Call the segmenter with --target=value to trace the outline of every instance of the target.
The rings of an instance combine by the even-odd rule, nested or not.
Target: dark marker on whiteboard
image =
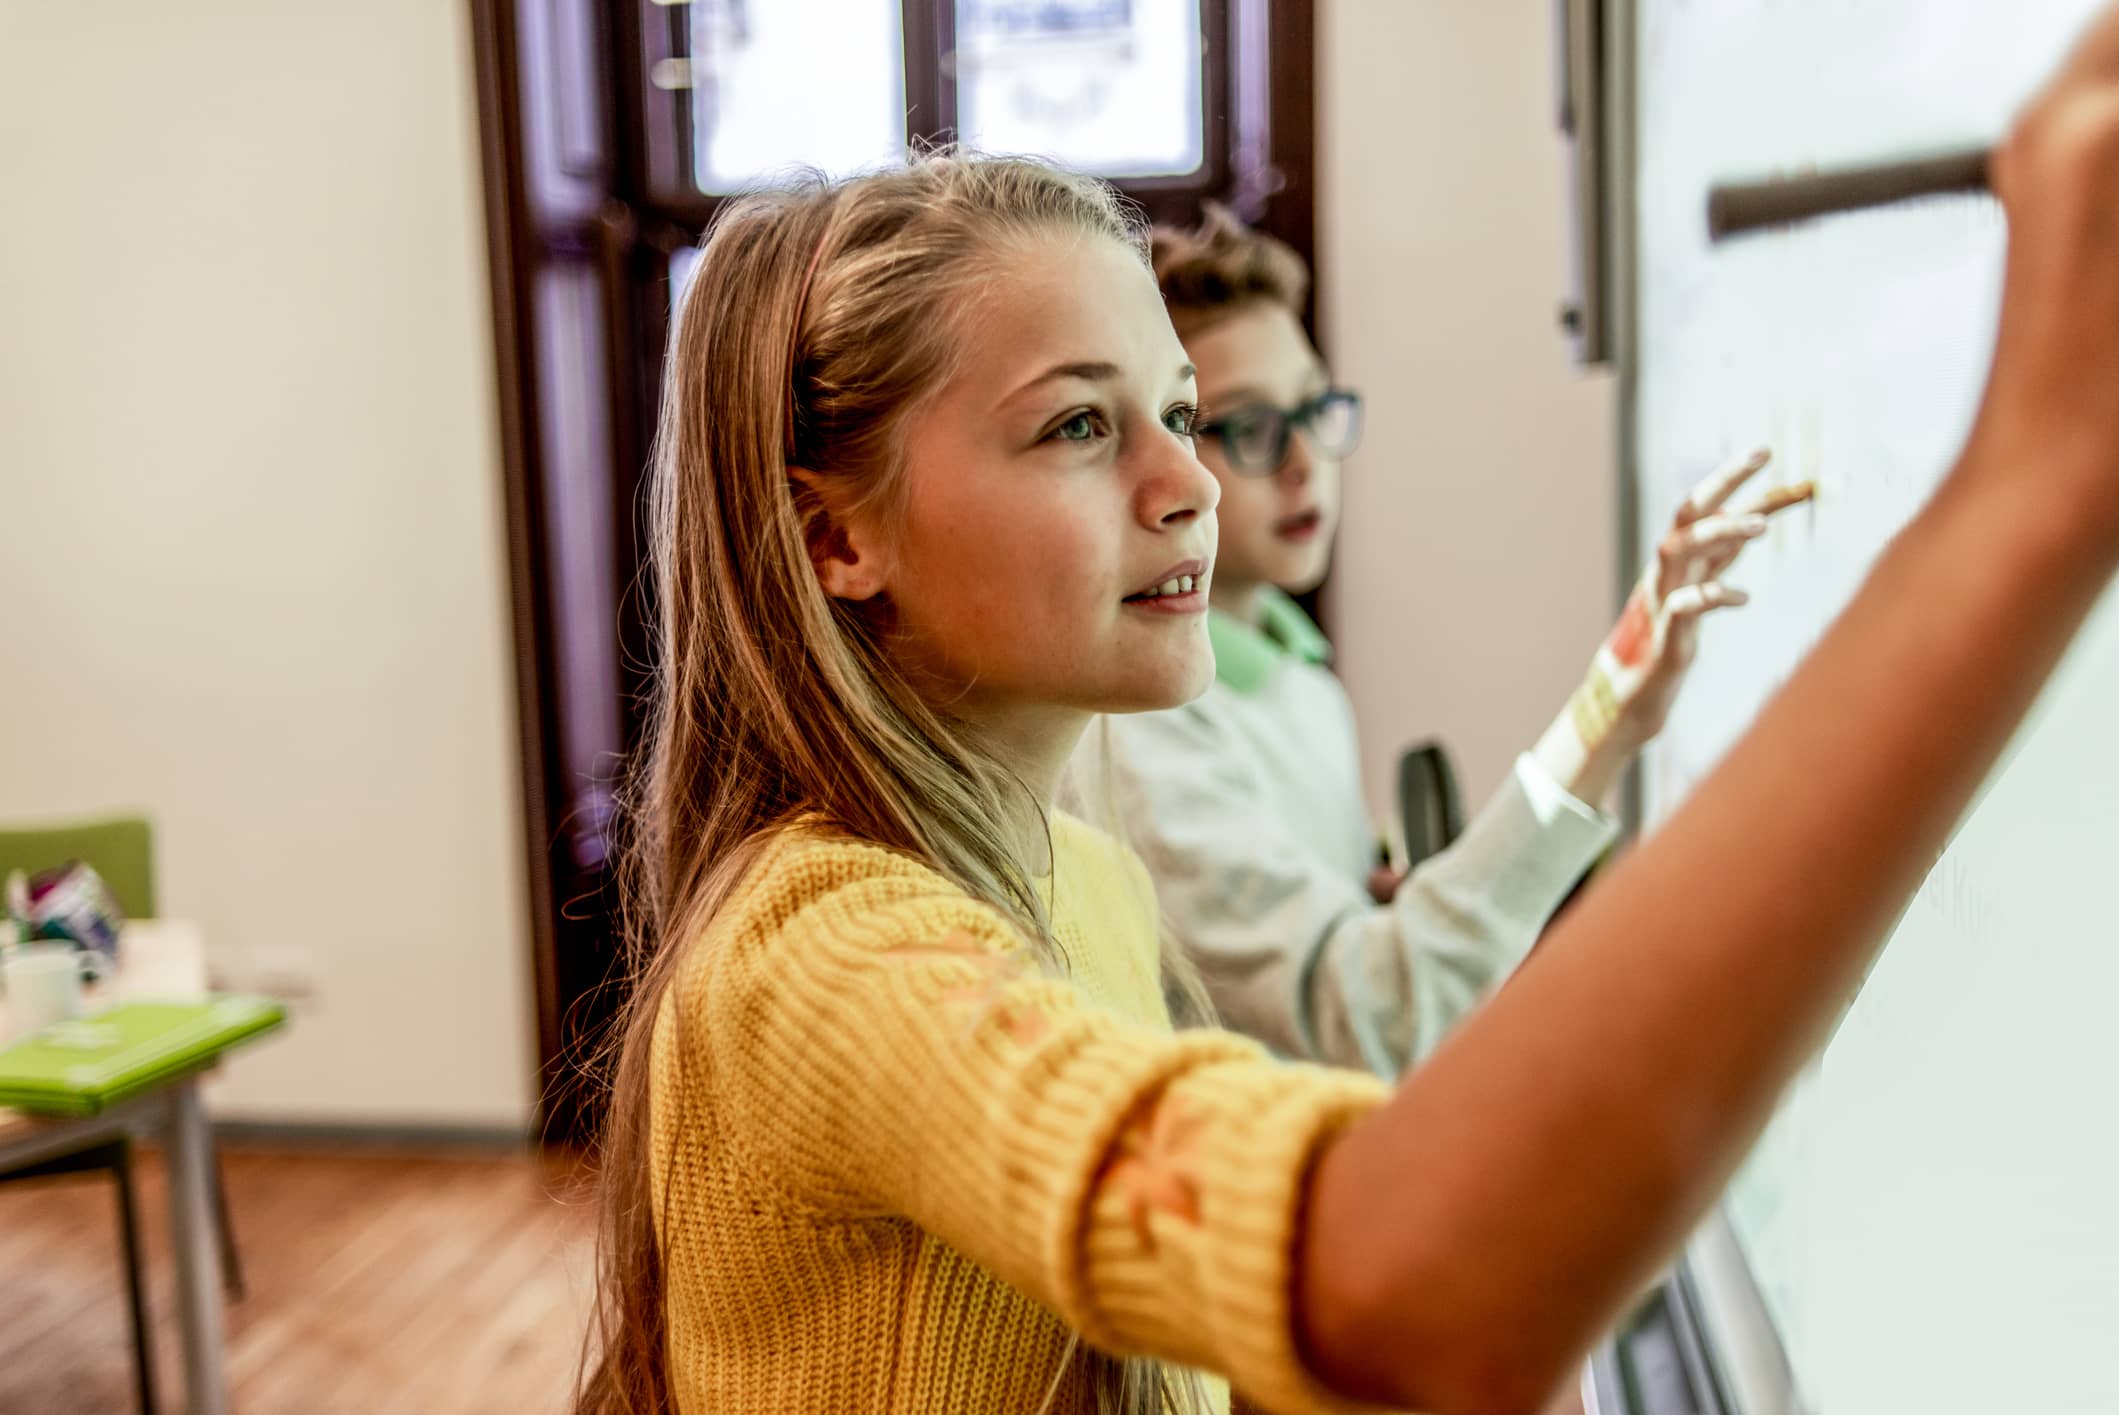
[[[1710,239],[1718,241],[1749,232],[1928,196],[1989,192],[1990,147],[1962,149],[1909,160],[1878,163],[1756,181],[1717,184],[1708,193],[1707,220]]]

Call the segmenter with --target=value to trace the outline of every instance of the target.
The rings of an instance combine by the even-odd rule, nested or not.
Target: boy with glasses
[[[1363,422],[1360,396],[1335,384],[1299,322],[1309,274],[1293,250],[1214,209],[1198,232],[1156,231],[1154,264],[1173,323],[1199,373],[1198,455],[1220,482],[1219,547],[1208,581],[1217,681],[1202,698],[1178,710],[1105,718],[1076,763],[1079,792],[1141,851],[1171,930],[1197,967],[1221,1019],[1289,1055],[1398,1075],[1527,954],[1549,917],[1613,839],[1616,825],[1596,807],[1661,723],[1694,652],[1699,616],[1744,600],[1718,577],[1765,524],[1764,508],[1726,514],[1723,506],[1766,459],[1761,453],[1711,480],[1688,502],[1582,687],[1455,843],[1402,878],[1377,864],[1377,836],[1362,799],[1354,719],[1322,634],[1291,597],[1324,579],[1340,509],[1339,461],[1357,448]]]

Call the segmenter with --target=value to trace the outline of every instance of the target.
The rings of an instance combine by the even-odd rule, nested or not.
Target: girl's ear
[[[804,468],[789,468],[796,508],[802,522],[805,544],[822,588],[832,597],[853,602],[869,601],[884,592],[886,559],[880,538],[865,519],[834,506],[829,479]]]

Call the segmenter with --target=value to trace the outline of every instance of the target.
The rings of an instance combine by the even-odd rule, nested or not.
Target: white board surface
[[[2119,616],[2109,598],[1973,814],[1937,864],[1819,1065],[1795,1094],[1732,1192],[1728,1211],[1810,1407],[1834,1414],[2119,1411]],[[1705,194],[1715,180],[1927,152],[1996,138],[2096,7],[2083,0],[1640,0],[1638,35],[1639,362],[1635,409],[1641,544],[1652,544],[1685,491],[1729,454],[1763,442],[1779,454],[1771,480],[1817,480],[1819,503],[1786,517],[1731,578],[1756,596],[1751,608],[1716,621],[1694,681],[1645,765],[1650,828],[1706,773],[1837,614],[1881,549],[1946,473],[1977,405],[1990,350],[2006,231],[1998,206],[1982,198],[1951,198],[1708,246]],[[1800,761],[1788,763],[1788,790],[1806,787]]]

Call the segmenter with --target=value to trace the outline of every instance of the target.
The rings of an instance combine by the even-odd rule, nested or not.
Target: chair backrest
[[[1410,869],[1449,846],[1463,831],[1462,805],[1456,774],[1446,749],[1437,741],[1427,741],[1407,748],[1400,758],[1398,777],[1398,802],[1406,852],[1405,866]]]
[[[78,859],[101,875],[127,917],[156,918],[151,824],[144,817],[128,816],[37,826],[0,826],[0,881],[17,868],[31,874]]]

